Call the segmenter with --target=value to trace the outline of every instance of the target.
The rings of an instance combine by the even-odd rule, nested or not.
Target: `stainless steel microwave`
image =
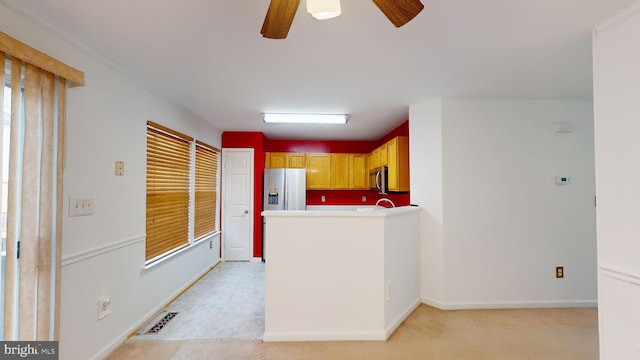
[[[388,194],[388,166],[382,166],[377,168],[370,170],[370,177],[369,181],[370,189],[374,190],[378,190],[379,194]]]

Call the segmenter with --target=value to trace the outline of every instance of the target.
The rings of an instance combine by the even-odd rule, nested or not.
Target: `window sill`
[[[203,244],[207,243],[207,241],[211,240],[215,237],[220,235],[220,230],[209,235],[203,237],[199,239],[193,243],[187,246],[173,252],[161,258],[149,263],[146,263],[141,271],[141,274],[145,274],[181,255],[192,250],[193,249],[199,247]]]

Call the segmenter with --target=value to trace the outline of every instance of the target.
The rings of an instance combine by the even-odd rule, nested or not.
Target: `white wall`
[[[146,121],[151,120],[198,138],[220,148],[220,132],[201,118],[176,105],[163,100],[103,62],[80,47],[53,35],[54,31],[36,26],[25,18],[0,5],[0,21],[3,32],[84,72],[87,86],[72,88],[68,91],[68,115],[64,198],[66,215],[69,196],[89,196],[95,198],[95,215],[70,218],[65,215],[63,221],[63,250],[61,320],[61,359],[89,359],[105,355],[122,341],[125,336],[191,281],[195,279],[218,260],[218,236],[214,240],[214,249],[210,251],[208,241],[143,274],[145,223],[145,165]],[[112,313],[102,320],[97,321],[97,300],[105,295],[111,298]],[[125,161],[125,176],[114,176],[115,160]]]
[[[443,232],[443,197],[442,100],[434,100],[410,106],[410,122],[409,142],[410,150],[410,182],[412,186],[410,195],[412,204],[417,204],[421,207],[420,232],[421,241],[420,252],[421,276],[421,295],[424,302],[435,306],[442,307],[440,303],[444,298],[444,255]]]
[[[437,129],[425,127],[425,124],[438,124],[423,110],[434,105],[433,101],[412,106],[410,114],[411,138],[422,139],[421,143],[411,142],[412,184],[432,184],[429,192],[442,194],[442,250],[423,234],[423,301],[443,308],[546,307],[596,305],[595,211],[593,206],[594,189],[593,117],[590,103],[582,101],[506,100],[506,99],[442,99],[441,116],[441,138],[437,138]],[[442,149],[442,187],[428,178],[434,175],[420,169],[422,159],[434,156],[429,153],[434,145],[427,142],[435,140]],[[442,255],[443,270],[425,261],[429,251]],[[412,201],[428,208],[433,198],[412,192]],[[567,133],[554,133],[553,124],[560,122],[572,124],[574,131]],[[442,293],[429,287],[435,282],[430,271],[442,277]],[[563,186],[554,184],[554,176],[571,176],[571,183]],[[555,279],[555,266],[565,266],[565,279]],[[422,133],[429,130],[436,130],[435,134]],[[425,168],[434,170],[430,164]]]
[[[385,289],[384,318],[385,329],[387,338],[393,333],[421,302],[420,295],[420,273],[419,234],[419,220],[421,211],[415,209],[412,212],[385,217],[384,230],[384,285]]]
[[[595,125],[597,219],[599,291],[600,358],[605,359],[636,359],[640,353],[640,312],[637,307],[640,302],[640,242],[637,237],[640,232],[640,169],[637,164],[640,157],[640,146],[638,142],[640,130],[640,103],[637,98],[640,91],[640,48],[637,43],[640,38],[640,1],[620,15],[601,24],[594,32],[594,93]]]
[[[266,231],[265,302],[265,326],[264,341],[332,341],[355,340],[385,340],[384,297],[384,217],[372,216],[354,211],[340,211],[332,215],[319,211],[308,212],[288,211],[284,214],[265,214],[267,222]]]
[[[267,211],[263,213],[267,221],[266,238],[265,299],[265,326],[264,341],[309,341],[386,340],[420,303],[418,251],[418,209],[410,206],[373,211]]]

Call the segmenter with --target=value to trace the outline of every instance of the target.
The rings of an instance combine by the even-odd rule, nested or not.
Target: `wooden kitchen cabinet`
[[[368,189],[369,172],[368,167],[366,154],[349,154],[349,189]]]
[[[302,153],[271,152],[265,152],[265,168],[306,168],[306,154]]]
[[[369,170],[373,170],[378,168],[382,166],[388,165],[388,143],[385,143],[372,151],[369,155]]]
[[[388,165],[388,148],[387,144],[389,143],[385,143],[379,147],[379,165],[377,166],[381,166]]]
[[[324,154],[306,154],[306,173],[307,189],[312,190],[316,190],[331,189],[331,154],[326,153]]]
[[[409,177],[409,159],[408,136],[399,136],[387,142],[388,162],[388,177],[387,182],[389,191],[404,192],[410,190]]]
[[[350,185],[350,180],[349,182],[350,174],[350,154],[342,153],[332,153],[331,156],[331,189],[349,189]]]
[[[265,168],[287,168],[287,153],[277,152],[266,152],[265,155]]]
[[[369,166],[370,170],[376,169],[376,168],[380,166],[380,148],[375,148],[370,154],[370,159]]]
[[[306,168],[306,154],[302,153],[288,153],[288,162],[287,167],[290,168]]]
[[[265,152],[265,168],[306,168],[307,184],[307,189],[312,190],[331,190],[368,189],[368,154],[330,153],[296,153],[274,152]]]
[[[350,154],[335,153],[331,155],[331,188],[336,190],[341,189],[368,189],[368,178],[367,155],[354,153]]]

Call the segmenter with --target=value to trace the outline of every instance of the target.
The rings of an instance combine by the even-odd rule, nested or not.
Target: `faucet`
[[[390,199],[386,198],[380,198],[376,203],[376,208],[380,206],[380,203],[385,202],[389,203],[394,209],[395,207],[395,205]]]

